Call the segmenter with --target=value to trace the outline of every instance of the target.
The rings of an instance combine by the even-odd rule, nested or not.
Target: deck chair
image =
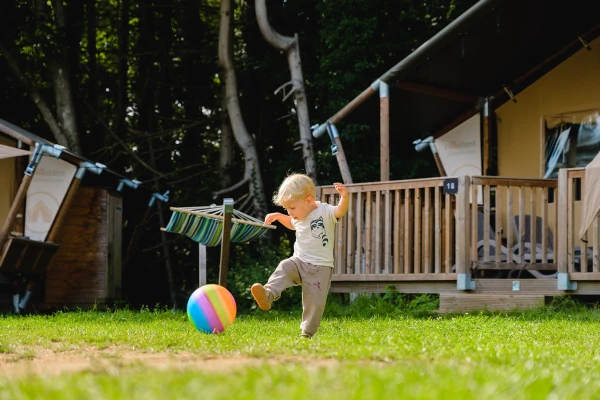
[[[524,249],[523,260],[529,262],[531,259],[531,249],[533,245],[531,242],[531,215],[525,215],[524,233],[522,238],[519,239],[524,241]],[[541,217],[536,217],[536,259],[540,260],[542,252],[542,237],[543,233]],[[555,254],[553,246],[554,242],[554,238],[552,230],[548,228],[547,241],[547,250],[546,254],[548,262],[555,262]],[[547,274],[539,271],[531,270],[529,272],[537,278],[553,278],[557,277],[558,272]],[[514,223],[513,228],[515,237],[519,238],[519,231],[520,219],[518,215],[514,217]],[[579,265],[581,264],[581,246],[574,247],[575,263]],[[591,262],[593,255],[592,249],[587,249],[588,264]],[[518,252],[519,245],[518,243],[513,246],[513,252]]]
[[[523,254],[519,254],[524,262],[531,262],[532,253],[531,250],[534,245],[531,241],[531,215],[525,215],[524,228],[523,236],[519,236],[520,217],[518,215],[514,217],[513,229],[515,237],[520,241],[523,241]],[[543,230],[541,217],[536,217],[536,241],[535,245],[536,251],[536,258],[541,260],[543,251],[542,246]],[[554,241],[554,237],[551,229],[548,228],[546,241],[547,243],[546,257],[549,263],[553,263],[555,258],[553,245]],[[535,270],[528,270],[529,273],[536,278],[541,279],[548,278],[552,279],[558,277],[558,271],[549,273]],[[518,253],[519,251],[520,243],[518,243],[513,246],[513,252]]]
[[[531,261],[531,250],[533,246],[531,242],[531,215],[525,215],[525,219],[524,232],[522,237],[519,236],[520,218],[517,214],[513,221],[513,231],[515,236],[518,240],[523,241],[524,253],[522,256],[523,260],[527,262]],[[536,217],[536,257],[538,260],[542,258],[542,242],[543,237],[542,217]],[[549,262],[553,262],[555,257],[553,248],[554,238],[552,230],[548,229],[546,238],[547,246],[546,257]],[[519,248],[519,242],[513,246],[513,252],[518,252]]]
[[[496,253],[496,246],[500,246],[500,258],[499,262],[508,262],[510,259],[519,262],[520,258],[505,246],[500,243],[497,243],[495,230],[489,225],[489,258],[490,262],[497,262],[495,255]],[[478,250],[478,258],[481,262],[484,258],[484,253],[485,239],[484,234],[485,221],[484,214],[478,211],[478,242],[477,246]],[[512,252],[512,259],[510,256]]]
[[[489,225],[489,262],[508,262],[511,260],[520,263],[520,258],[518,254],[514,254],[511,250],[502,244],[497,242],[495,230]],[[478,225],[477,229],[478,241],[477,245],[478,261],[484,261],[485,234],[484,232],[485,222],[484,214],[478,211]],[[496,246],[500,246],[500,260],[496,260]],[[455,272],[456,268],[455,264],[450,271]],[[512,258],[508,256],[512,254]]]

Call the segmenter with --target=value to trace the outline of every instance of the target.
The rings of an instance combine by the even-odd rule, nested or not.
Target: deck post
[[[458,191],[456,205],[456,250],[457,290],[474,290],[476,285],[471,278],[471,265],[469,246],[470,240],[470,225],[468,220],[470,213],[470,176],[460,176],[458,179]]]
[[[387,83],[381,82],[379,86],[380,100],[380,182],[389,181],[390,177],[389,156],[389,137],[390,117],[389,112],[390,102],[389,87]]]
[[[490,110],[490,105],[489,98],[485,98],[483,102],[483,124],[482,128],[483,136],[483,162],[482,175],[490,175],[491,157],[491,143]]]
[[[558,254],[558,270],[557,289],[568,291],[577,289],[577,282],[570,281],[568,270],[568,252],[571,251],[572,244],[568,243],[568,229],[569,225],[568,220],[573,218],[573,214],[568,212],[572,209],[569,203],[571,200],[568,195],[568,170],[565,168],[561,168],[558,174],[558,222],[557,226]]]

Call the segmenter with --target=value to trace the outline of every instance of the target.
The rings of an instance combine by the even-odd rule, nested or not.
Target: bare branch
[[[295,44],[294,38],[288,37],[281,35],[274,30],[272,28],[269,23],[267,15],[266,3],[265,0],[257,0],[255,3],[255,10],[258,24],[261,32],[266,41],[276,48],[282,51],[286,51]]]
[[[150,166],[145,162],[133,151],[124,143],[118,135],[114,133],[102,118],[101,119],[96,110],[89,104],[85,98],[78,93],[78,96],[84,103],[94,115],[96,119],[104,128],[121,146],[125,151],[135,159],[148,170],[160,177],[164,178],[166,175],[156,170]]]
[[[249,196],[249,193],[248,193],[246,194],[239,199],[241,200],[244,196],[248,196],[247,197],[245,200],[238,208],[239,211],[244,212],[244,208],[245,210],[248,206],[252,206],[251,200],[252,202],[252,196]]]
[[[285,89],[287,86],[294,85],[293,81],[289,81],[278,87],[274,92],[274,94],[276,94],[280,91],[283,90],[283,94],[285,98]]]
[[[186,130],[194,127],[206,122],[207,120],[201,121],[194,121],[186,125],[174,128],[164,130],[155,132],[140,131],[130,127],[127,128],[127,131],[134,134],[139,135],[145,137],[143,139],[160,137],[168,135],[176,132],[180,130]]]
[[[213,192],[213,199],[215,199],[222,194],[230,192],[240,187],[249,182],[250,178],[246,177],[237,183],[227,188],[225,188],[221,190]]]
[[[68,147],[68,141],[66,135],[62,132],[54,115],[45,100],[43,99],[38,91],[21,70],[17,61],[0,40],[0,51],[17,79],[21,82],[38,108],[45,122],[46,122],[54,136],[58,144]]]
[[[189,175],[184,178],[174,181],[169,181],[169,184],[172,185],[183,182],[187,181],[197,176],[198,176],[202,175],[211,171],[212,170],[204,170],[197,173],[190,175]],[[150,182],[160,179],[158,178],[154,178],[152,179],[144,181],[146,182]],[[166,175],[167,176],[168,176],[177,172],[181,171],[182,170],[178,170]]]

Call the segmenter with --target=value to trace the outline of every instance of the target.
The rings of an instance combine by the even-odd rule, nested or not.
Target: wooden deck
[[[384,292],[389,285],[403,293],[425,293],[440,294],[440,311],[460,311],[479,308],[504,309],[542,304],[545,298],[568,293],[575,294],[600,295],[599,240],[600,218],[596,220],[588,232],[586,242],[577,239],[581,209],[579,191],[585,183],[582,169],[564,169],[558,179],[531,179],[500,177],[470,176],[352,184],[347,185],[350,197],[348,214],[336,226],[335,261],[332,292]],[[339,197],[333,186],[318,187],[317,197],[326,203],[337,204]]]

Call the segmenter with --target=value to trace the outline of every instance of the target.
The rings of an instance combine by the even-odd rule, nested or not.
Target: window
[[[585,167],[600,151],[600,110],[588,110],[549,116],[545,118],[546,131],[545,152],[545,169],[544,178],[557,178],[559,168]]]

